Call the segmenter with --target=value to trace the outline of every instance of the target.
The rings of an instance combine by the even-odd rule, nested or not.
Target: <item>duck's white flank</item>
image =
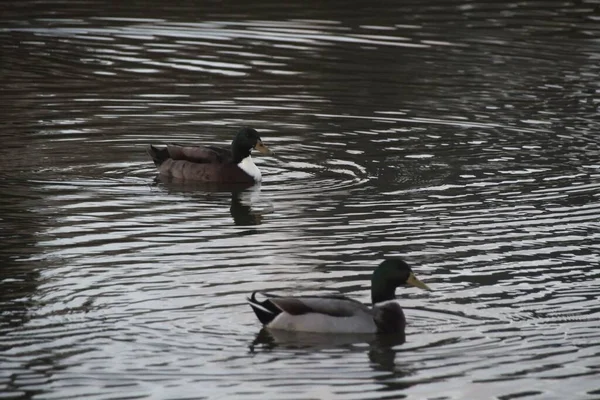
[[[254,179],[256,182],[260,182],[262,178],[261,172],[258,168],[254,163],[250,155],[245,158],[239,163],[238,162],[238,166]]]
[[[272,322],[267,325],[270,328],[292,331],[322,333],[375,333],[377,329],[372,315],[361,310],[357,314],[350,317],[335,317],[318,313],[310,313],[299,315],[291,315],[285,312],[280,313]]]

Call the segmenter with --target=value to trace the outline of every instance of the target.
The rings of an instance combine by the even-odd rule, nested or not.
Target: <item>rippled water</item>
[[[97,1],[3,2],[0,6],[0,88],[2,95],[0,168],[0,393],[2,398],[307,399],[600,399],[600,161],[600,11],[598,1],[577,2],[381,3],[377,5],[261,2],[200,4],[191,1],[102,3]],[[369,273],[387,255],[402,255],[435,291],[397,290],[408,319],[407,342],[399,345],[371,338],[276,334],[263,332],[244,299],[252,290],[339,291],[365,302],[369,301]],[[170,141],[227,144],[238,125],[253,125],[279,157],[255,157],[264,177],[263,185],[241,192],[159,180],[143,146]]]

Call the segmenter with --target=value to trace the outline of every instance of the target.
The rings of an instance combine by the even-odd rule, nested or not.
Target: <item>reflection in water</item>
[[[230,211],[233,218],[235,224],[240,226],[253,225],[260,225],[263,218],[263,214],[252,210],[252,205],[244,202],[241,195],[248,192],[243,192],[233,191],[231,194],[231,204]]]
[[[260,184],[231,184],[179,181],[160,175],[155,178],[155,185],[161,184],[171,193],[184,193],[191,197],[198,196],[214,195],[218,198],[220,194],[227,193],[231,193],[231,201],[230,212],[235,225],[243,226],[260,225],[264,214],[271,212],[272,206],[261,211],[253,208],[260,200]]]
[[[405,341],[404,335],[358,334],[338,334],[338,335],[288,331],[274,329],[262,328],[250,345],[249,349],[251,353],[262,351],[273,351],[279,349],[303,350],[309,352],[315,352],[336,349],[346,349],[357,352],[364,352],[364,345],[368,346],[367,352],[369,359],[373,364],[373,369],[392,372],[396,372],[394,346],[402,345]]]
[[[255,351],[256,346],[270,350],[277,347],[298,348],[323,349],[349,346],[354,344],[367,343],[376,343],[381,346],[385,346],[389,348],[404,343],[405,339],[403,335],[387,335],[365,334],[327,334],[307,332],[300,332],[263,328],[259,332],[250,347],[251,352]]]

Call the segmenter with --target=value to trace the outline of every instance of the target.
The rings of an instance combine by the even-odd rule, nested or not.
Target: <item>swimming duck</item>
[[[256,297],[257,292],[252,293],[248,301],[254,312],[262,324],[268,328],[292,331],[327,333],[368,333],[403,334],[405,327],[405,317],[402,309],[395,299],[395,290],[398,286],[407,284],[426,290],[431,290],[428,286],[416,278],[409,265],[400,259],[386,259],[374,270],[371,280],[371,289],[372,309],[357,301],[341,295],[286,297],[260,293],[267,299],[260,302]]]
[[[175,178],[181,180],[190,180],[204,182],[229,183],[253,183],[260,182],[262,177],[260,171],[253,162],[250,153],[253,148],[263,153],[269,155],[273,154],[263,143],[258,133],[255,129],[244,127],[237,134],[233,140],[230,149],[214,146],[201,146],[181,144],[168,144],[166,148],[160,149],[150,145],[147,150],[158,169],[160,175]]]

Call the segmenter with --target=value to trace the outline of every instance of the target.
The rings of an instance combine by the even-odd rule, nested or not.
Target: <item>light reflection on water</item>
[[[202,13],[184,2],[142,10],[128,3],[122,10],[98,10],[92,3],[78,2],[79,9],[32,7],[2,6],[3,91],[0,220],[1,391],[9,398],[358,398],[592,398],[600,396],[598,330],[600,324],[598,254],[598,51],[592,6],[562,11],[535,4],[407,5],[337,10],[266,6],[253,10],[240,3],[236,13],[206,6]],[[244,298],[253,290],[314,292],[334,289],[367,303],[371,270],[385,255],[403,255],[435,292],[398,289],[408,320],[406,344],[370,338],[302,336],[262,332]],[[159,180],[143,149],[149,143],[197,141],[226,145],[237,125],[253,125],[278,157],[255,157],[265,181],[255,188],[218,188]]]

